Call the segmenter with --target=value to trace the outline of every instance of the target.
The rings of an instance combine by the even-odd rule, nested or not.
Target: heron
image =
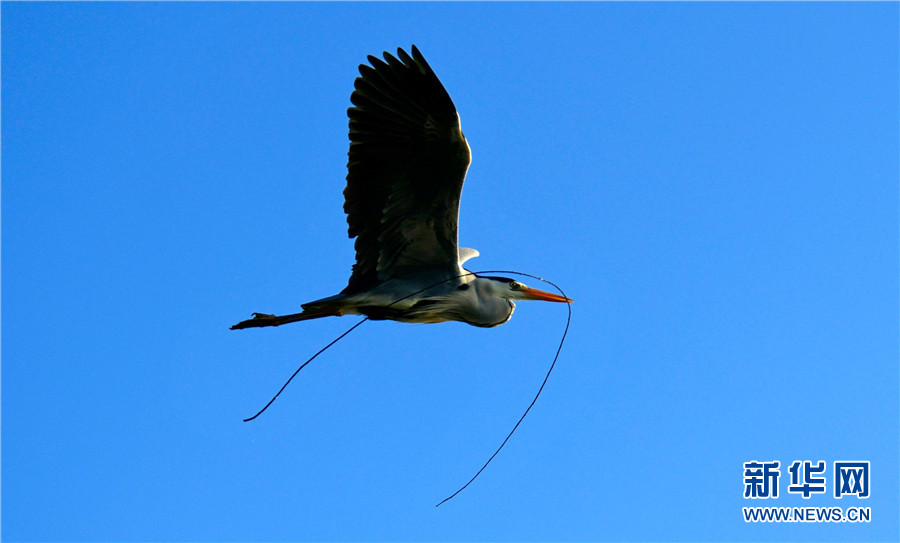
[[[408,53],[399,47],[396,56],[384,51],[383,60],[369,54],[367,64],[360,65],[348,111],[350,144],[344,206],[350,239],[355,238],[355,261],[348,284],[339,294],[302,304],[302,312],[284,315],[253,313],[252,318],[235,324],[231,329],[274,326],[331,316],[362,315],[371,320],[390,320],[413,323],[434,323],[457,321],[480,327],[496,327],[510,320],[518,300],[531,300],[571,303],[570,298],[530,287],[507,277],[477,275],[463,268],[463,264],[480,253],[473,249],[458,246],[458,217],[462,189],[471,158],[471,150],[461,129],[460,118],[452,99],[415,44]]]

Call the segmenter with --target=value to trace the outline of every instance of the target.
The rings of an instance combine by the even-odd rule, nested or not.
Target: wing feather
[[[416,267],[444,267],[454,271],[459,264],[458,235],[458,211],[461,192],[470,159],[470,150],[460,127],[457,111],[449,95],[417,48],[413,46],[410,54],[398,48],[397,57],[385,52],[383,61],[373,56],[368,57],[370,65],[361,65],[351,98],[353,106],[348,109],[350,146],[344,209],[347,215],[349,237],[355,237],[356,260],[346,293],[363,291]]]

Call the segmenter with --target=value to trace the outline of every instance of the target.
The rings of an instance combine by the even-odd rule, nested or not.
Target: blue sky
[[[356,540],[896,541],[900,535],[898,321],[898,34],[898,3],[316,4],[6,3],[2,3],[2,535],[6,541]],[[244,423],[305,359],[356,321],[348,317],[259,330],[228,331],[253,311],[285,313],[344,288],[354,253],[341,209],[348,144],[346,110],[358,64],[370,55],[416,43],[453,97],[474,155],[461,207],[460,243],[481,250],[471,269],[516,269],[554,280],[575,300],[570,334],[543,395],[508,445],[474,484],[441,508],[433,507],[479,469],[531,400],[552,360],[567,317],[562,304],[521,303],[509,324],[488,330],[457,324],[366,323],[307,367],[263,417]],[[796,460],[826,461],[870,461],[871,497],[834,499],[830,477],[826,494],[804,499],[788,492],[788,465]],[[871,523],[746,524],[741,509],[748,506],[871,507]],[[778,499],[744,500],[743,463],[781,461]]]

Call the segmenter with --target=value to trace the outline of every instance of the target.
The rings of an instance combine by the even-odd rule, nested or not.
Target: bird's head
[[[493,292],[498,296],[512,301],[521,300],[538,300],[556,302],[570,303],[574,301],[564,296],[530,287],[518,281],[503,277],[484,277],[491,280]]]

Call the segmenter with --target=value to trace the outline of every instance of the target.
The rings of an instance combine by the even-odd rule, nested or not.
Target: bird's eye
[[[469,288],[469,284],[462,284],[457,287],[459,291],[460,290],[466,290]]]
[[[522,284],[516,281],[512,281],[510,284],[510,288],[513,290],[520,290],[523,286]]]

